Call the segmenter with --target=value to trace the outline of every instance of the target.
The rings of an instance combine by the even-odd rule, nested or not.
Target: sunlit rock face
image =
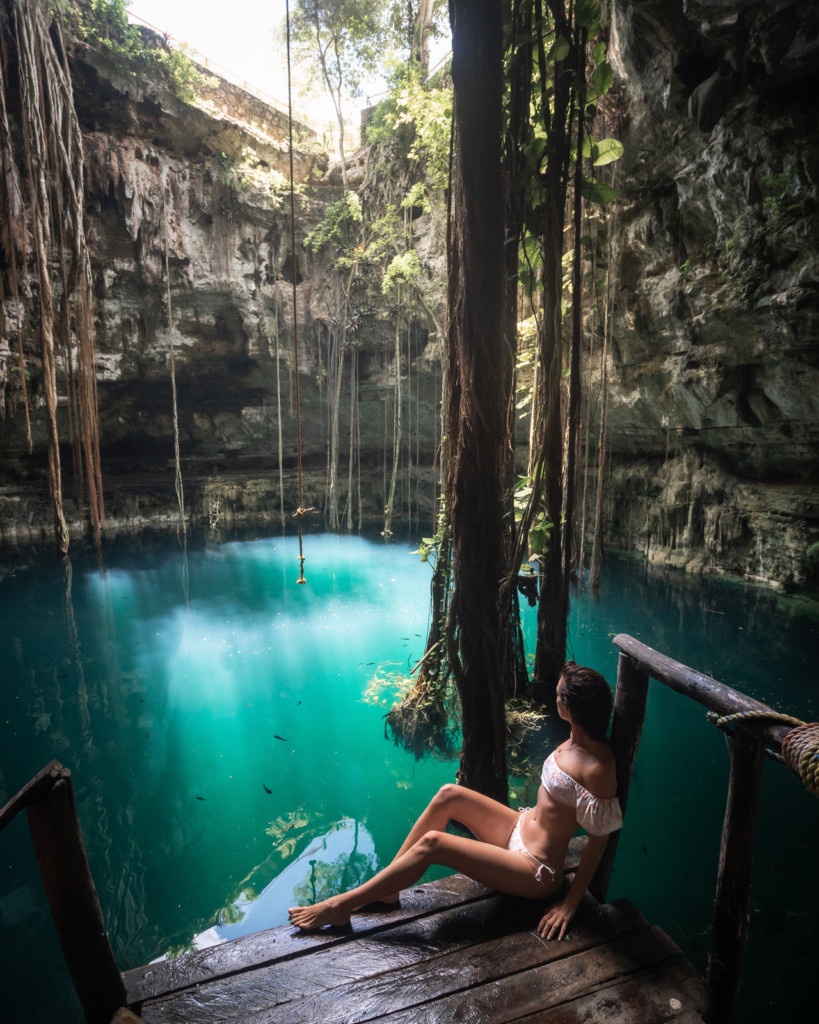
[[[616,127],[627,148],[616,174],[622,201],[615,229],[612,382],[607,441],[611,454],[604,504],[607,544],[686,570],[734,575],[780,586],[819,589],[819,558],[807,554],[819,538],[817,459],[819,396],[819,274],[817,192],[819,161],[815,109],[819,71],[819,6],[812,0],[698,2],[694,0],[615,0],[608,53],[617,73]],[[328,161],[304,132],[295,152],[295,247],[288,194],[277,175],[290,175],[285,120],[239,90],[209,88],[200,107],[183,104],[162,81],[128,75],[88,48],[73,47],[69,55],[85,149],[87,229],[93,267],[103,469],[107,516],[112,528],[138,529],[149,522],[175,523],[173,414],[170,373],[171,337],[176,365],[181,464],[188,515],[199,523],[290,517],[298,504],[295,380],[299,380],[305,507],[327,508],[330,338],[338,337],[341,279],[328,260],[306,252],[302,241],[341,192],[337,174],[322,178]],[[440,327],[443,323],[444,239],[423,216],[411,225],[425,271],[422,286],[426,312],[396,333],[396,315],[374,281],[364,283],[353,304],[365,314],[349,325],[357,359],[355,403],[350,403],[348,349],[339,408],[340,514],[357,525],[359,492],[365,520],[382,518],[389,483],[398,344],[404,415],[397,504],[405,517],[433,517],[432,462],[439,438]],[[34,434],[29,453],[16,360],[17,314],[6,289],[7,334],[0,341],[0,543],[49,538],[51,519],[45,482],[46,442],[36,322],[24,323]],[[76,533],[82,519],[72,502],[71,459],[66,445],[63,455],[69,518]],[[294,269],[300,358],[296,375],[293,341]],[[348,474],[351,414],[358,457],[352,480]],[[354,186],[363,180],[360,153],[349,168]]]
[[[623,203],[615,243],[617,273],[609,434],[611,473],[606,489],[608,543],[646,554],[650,560],[696,571],[731,574],[788,587],[817,584],[808,548],[819,539],[818,449],[819,431],[819,221],[817,210],[819,151],[815,99],[819,75],[819,6],[812,2],[639,0],[615,3],[610,51],[619,79],[625,157],[617,173]]]
[[[109,532],[176,521],[171,349],[175,368],[181,469],[188,520],[195,523],[272,522],[284,514],[289,522],[300,501],[295,472],[300,448],[303,465],[303,504],[319,510],[311,522],[321,524],[327,486],[332,346],[339,337],[342,281],[328,258],[305,251],[304,239],[343,192],[323,179],[329,158],[308,127],[295,124],[294,177],[298,184],[291,217],[288,118],[225,82],[208,81],[196,106],[182,102],[160,76],[136,76],[84,45],[71,44],[69,56],[78,117],[83,130],[87,235],[92,261],[102,469]],[[366,301],[356,293],[353,305],[368,305],[368,317],[349,326],[339,407],[339,504],[351,521],[384,518],[384,449],[392,444],[396,331],[387,302]],[[0,342],[0,542],[49,541],[51,519],[46,484],[46,434],[37,325],[28,314],[22,332],[29,370],[34,444],[29,452],[16,356],[16,313],[5,288],[6,310],[14,337]],[[436,431],[435,394],[441,378],[430,349],[430,324],[419,318],[399,338],[404,404],[412,400],[411,453],[408,449],[406,411],[397,506],[412,492],[417,516],[419,493],[429,492],[427,519],[433,508],[429,483]],[[62,453],[66,510],[75,536],[83,527],[74,491],[68,443]],[[355,404],[350,401],[350,347],[356,348],[358,384]],[[348,475],[351,417],[355,427],[356,473]],[[419,228],[417,244],[443,250]],[[297,372],[294,339],[294,301],[299,340]],[[61,437],[69,436],[64,404]]]

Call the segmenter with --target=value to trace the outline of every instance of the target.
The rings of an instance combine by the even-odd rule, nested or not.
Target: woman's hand
[[[577,903],[567,898],[548,906],[536,930],[541,937],[547,940],[557,939],[559,941],[563,939],[570,923],[577,909]]]

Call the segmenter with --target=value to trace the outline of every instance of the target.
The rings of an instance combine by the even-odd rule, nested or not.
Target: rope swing
[[[286,0],[286,22],[288,101],[290,183],[291,239],[293,308],[294,348],[294,358],[296,401],[297,448],[298,494],[298,507],[295,515],[297,519],[299,547],[299,562],[300,568],[297,584],[305,584],[302,524],[303,516],[313,509],[305,509],[303,503],[302,456],[301,422],[300,411],[299,350],[298,342],[296,260],[294,180],[292,95],[291,72],[290,12],[289,0]]]
[[[723,731],[728,731],[728,726],[734,724],[740,725],[755,721],[763,721],[794,726],[782,742],[782,760],[801,779],[803,783],[815,796],[819,796],[819,723],[804,723],[800,719],[773,711],[751,710],[720,717],[716,712],[708,712],[707,719]]]

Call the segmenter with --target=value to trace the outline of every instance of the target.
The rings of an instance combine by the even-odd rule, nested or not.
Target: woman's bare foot
[[[294,926],[303,930],[314,930],[328,925],[337,926],[349,925],[350,913],[336,907],[335,902],[332,898],[311,906],[304,907],[290,908],[288,912],[289,920]]]
[[[386,908],[400,908],[400,892],[393,892],[382,897],[378,897],[367,903],[354,908],[354,912],[384,912]]]

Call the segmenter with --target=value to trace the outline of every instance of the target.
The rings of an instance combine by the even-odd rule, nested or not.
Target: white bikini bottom
[[[530,808],[520,808],[518,819],[507,843],[507,849],[514,852],[520,852],[526,856],[538,866],[535,875],[535,879],[542,884],[547,884],[553,880],[556,873],[554,869],[529,851],[522,841],[520,833],[521,823],[523,816]],[[545,870],[551,877],[544,879],[542,874]]]

